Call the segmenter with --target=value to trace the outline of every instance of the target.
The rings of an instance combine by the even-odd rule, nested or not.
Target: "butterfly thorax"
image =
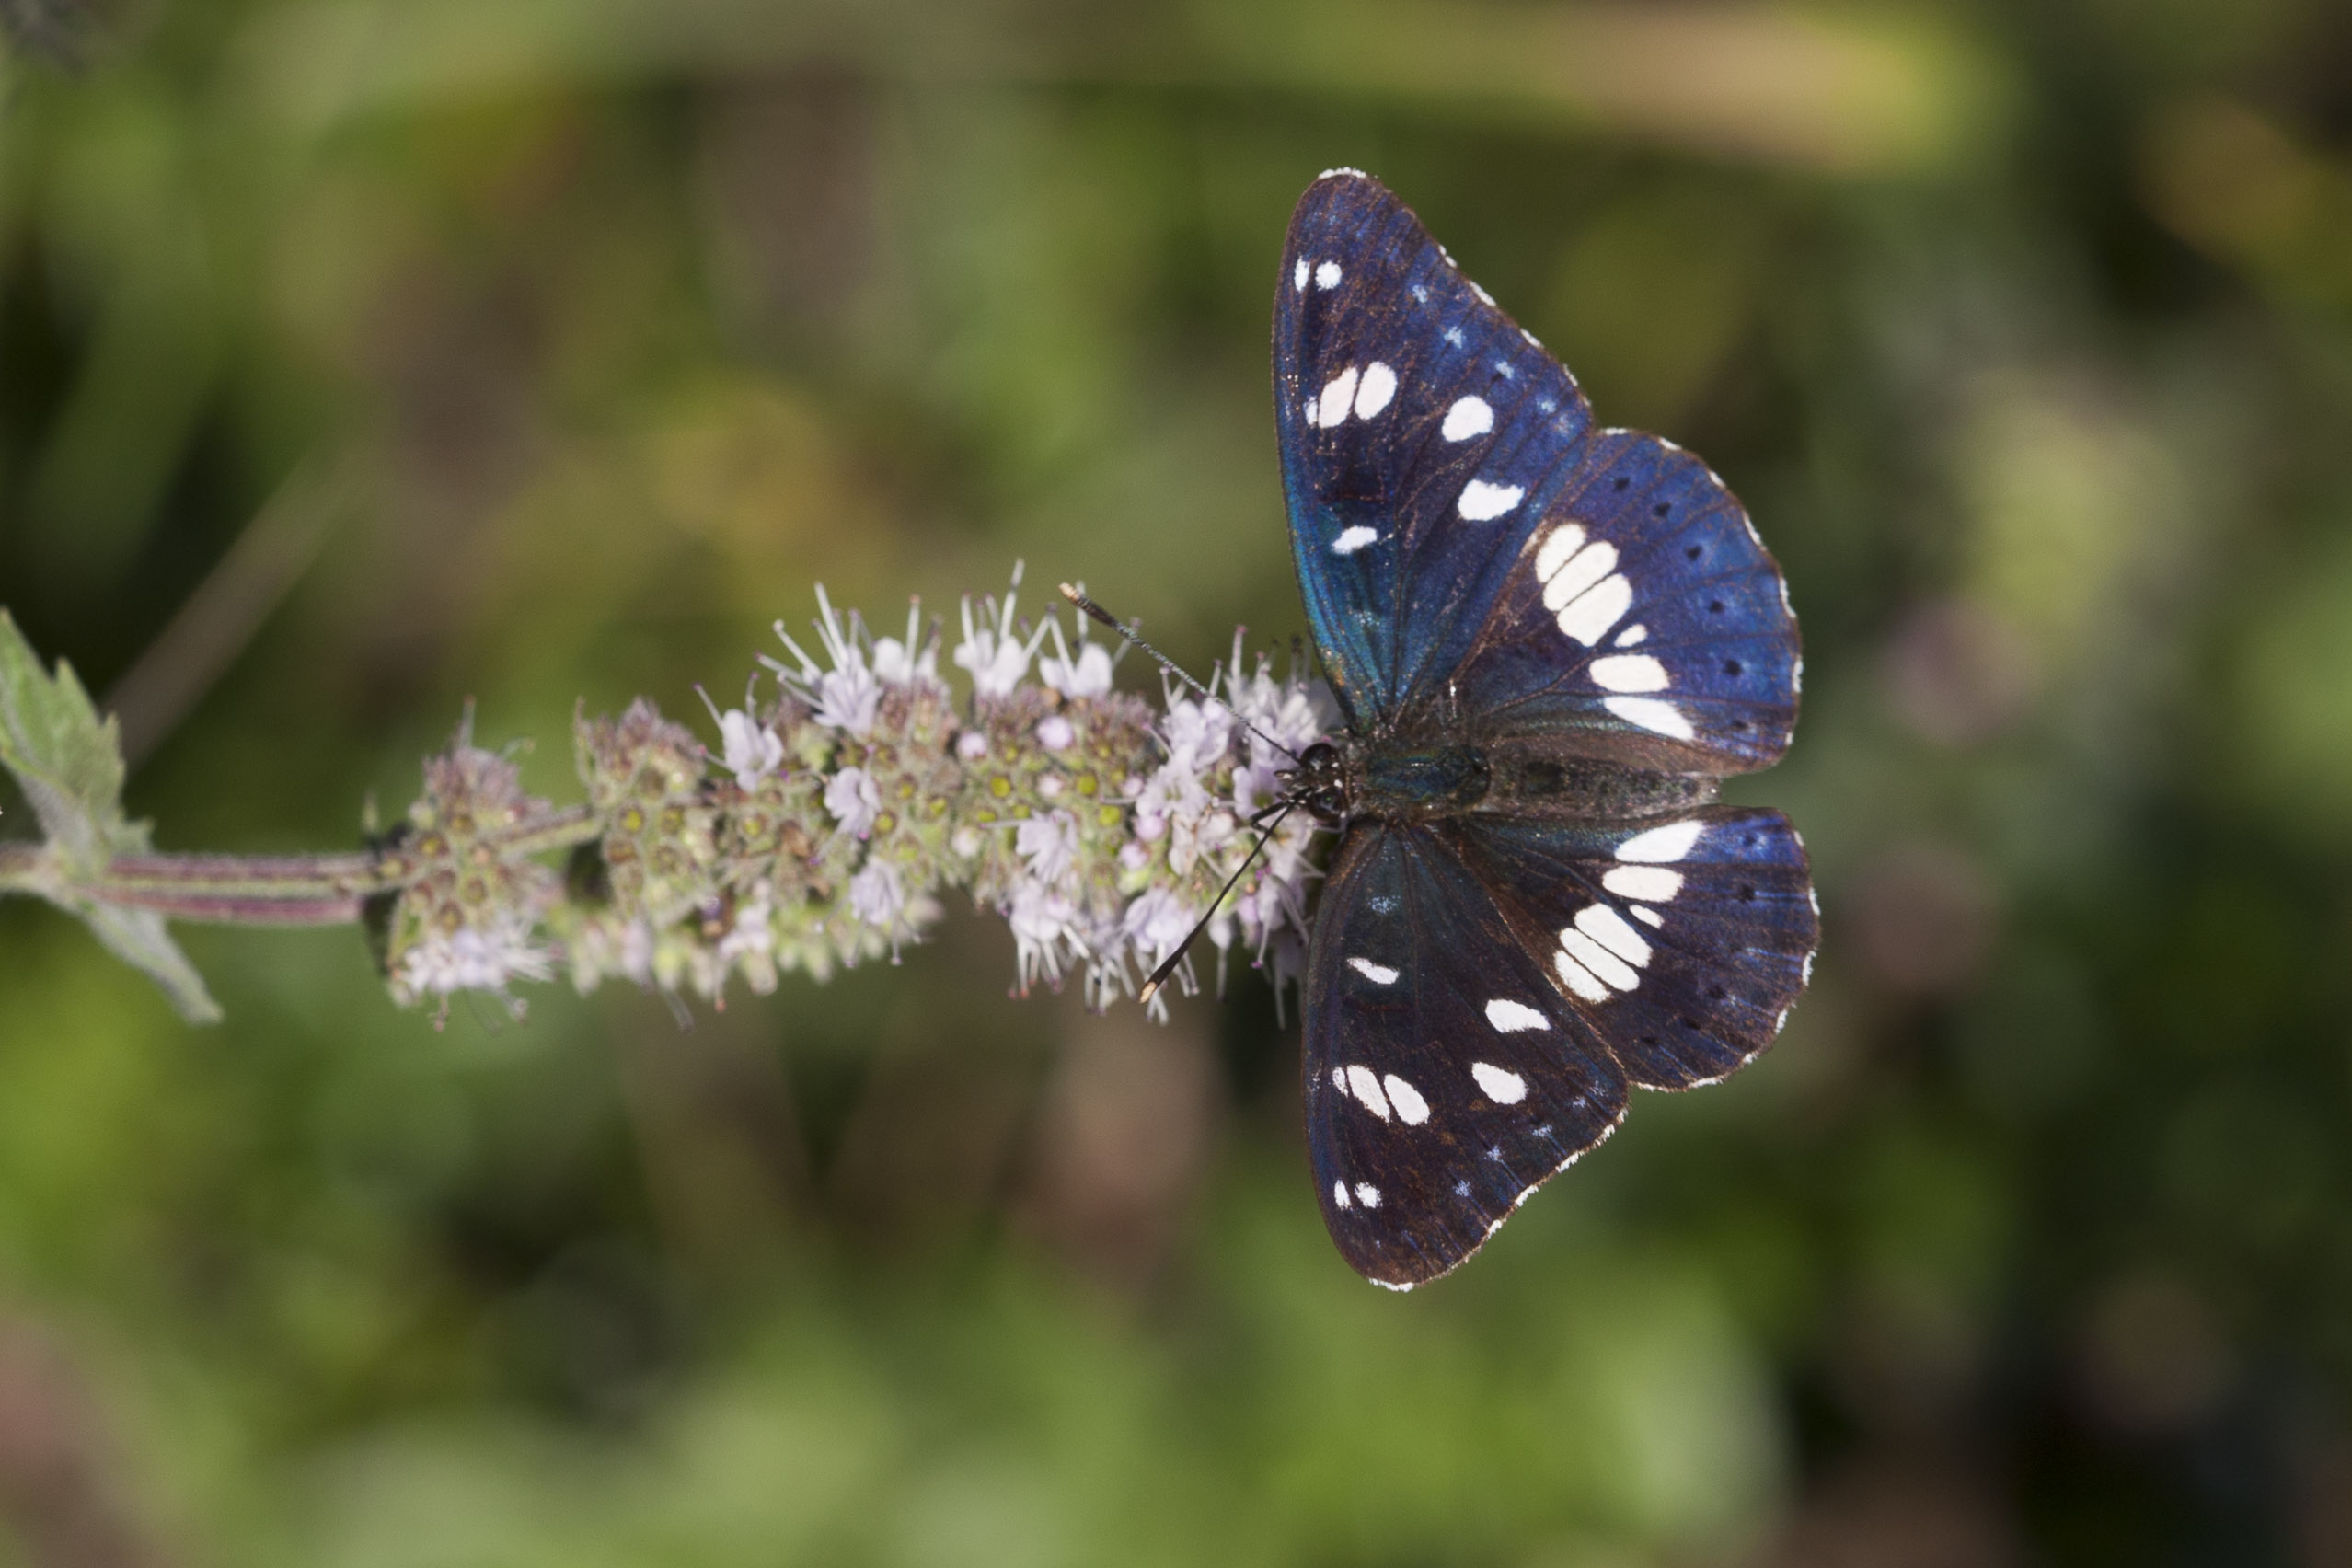
[[[1404,824],[1482,813],[1555,819],[1620,823],[1684,812],[1715,800],[1718,781],[1709,775],[1647,770],[1570,754],[1544,737],[1516,736],[1488,741],[1344,736],[1339,744],[1309,747],[1291,780],[1290,797],[1328,824],[1336,826],[1359,816]]]

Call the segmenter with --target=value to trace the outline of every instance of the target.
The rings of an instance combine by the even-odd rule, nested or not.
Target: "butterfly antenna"
[[[1171,976],[1192,945],[1201,935],[1241,878],[1258,859],[1269,840],[1290,809],[1286,807],[1262,831],[1248,855],[1187,935],[1157,966],[1137,993],[1137,1003],[1147,1005]]]
[[[1060,594],[1080,611],[1144,653],[1205,699],[1224,709],[1251,732],[1295,763],[1301,761],[1298,754],[1272,737],[1126,625],[1118,621],[1105,609],[1072,583],[1059,584]]]

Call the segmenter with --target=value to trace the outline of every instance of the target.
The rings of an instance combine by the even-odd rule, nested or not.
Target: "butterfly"
[[[1802,672],[1799,637],[1781,573],[1733,494],[1696,456],[1645,432],[1597,428],[1574,378],[1458,268],[1409,209],[1373,178],[1341,168],[1309,188],[1287,230],[1274,318],[1274,398],[1294,560],[1313,636],[1344,720],[1344,733],[1303,753],[1288,795],[1340,834],[1309,940],[1304,992],[1304,1090],[1310,1159],[1326,1225],[1345,1261],[1373,1282],[1401,1289],[1447,1274],[1474,1253],[1520,1203],[1616,1128],[1633,1089],[1682,1090],[1723,1079],[1770,1044],[1809,978],[1819,919],[1802,842],[1781,813],[1716,804],[1719,778],[1771,765],[1790,743]]]

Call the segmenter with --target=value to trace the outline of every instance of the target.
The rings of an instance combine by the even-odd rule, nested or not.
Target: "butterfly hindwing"
[[[1474,878],[1493,894],[1520,945],[1533,954],[1634,1084],[1654,1089],[1685,1089],[1720,1080],[1769,1045],[1808,981],[1819,920],[1804,848],[1791,823],[1776,811],[1720,806],[1667,822],[1597,824],[1496,816],[1464,817],[1443,827]]]
[[[1311,1161],[1328,1228],[1347,1262],[1366,1278],[1401,1289],[1446,1273],[1470,1256],[1531,1191],[1610,1132],[1624,1112],[1627,1078],[1514,932],[1504,910],[1435,828],[1362,822],[1347,831],[1326,884],[1308,957],[1304,1092]]]
[[[1419,691],[1439,687],[1484,620],[1538,518],[1575,473],[1591,411],[1571,375],[1463,276],[1410,211],[1370,178],[1344,169],[1320,178],[1297,205],[1286,246],[1274,321],[1274,393],[1294,557],[1318,646],[1351,724],[1379,724]]]
[[[1781,574],[1737,501],[1704,464],[1668,442],[1635,432],[1607,431],[1585,443],[1576,475],[1556,493],[1454,679],[1453,700],[1483,726],[1505,733],[1557,735],[1565,750],[1669,771],[1740,772],[1770,766],[1784,752],[1795,718],[1802,657]]]

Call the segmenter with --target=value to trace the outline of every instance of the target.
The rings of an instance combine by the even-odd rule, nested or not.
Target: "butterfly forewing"
[[[1449,846],[1428,827],[1395,827],[1366,822],[1348,831],[1325,889],[1309,955],[1304,1088],[1311,1160],[1328,1228],[1348,1262],[1367,1278],[1401,1288],[1441,1275],[1468,1257],[1529,1192],[1608,1133],[1624,1113],[1626,1078],[1542,967],[1514,937],[1505,912]]]
[[[1755,535],[1744,509],[1703,462],[1654,435],[1610,430],[1585,442],[1578,468],[1528,536],[1505,587],[1455,676],[1450,700],[1491,732],[1559,736],[1564,749],[1661,770],[1730,773],[1768,767],[1784,752],[1794,721],[1801,666],[1796,628],[1778,566]]]
[[[1352,724],[1378,724],[1421,690],[1437,690],[1483,622],[1538,517],[1575,472],[1574,460],[1590,423],[1589,409],[1571,376],[1458,271],[1410,211],[1370,178],[1338,170],[1310,187],[1290,224],[1275,315],[1275,401],[1295,559],[1318,646]]]

